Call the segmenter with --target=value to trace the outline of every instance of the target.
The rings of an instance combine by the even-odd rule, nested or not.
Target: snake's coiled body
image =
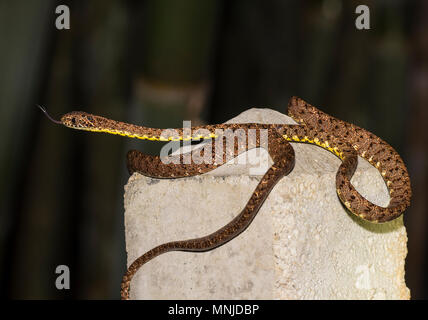
[[[361,128],[330,116],[296,97],[291,97],[287,112],[299,125],[257,124],[223,124],[194,127],[189,132],[184,129],[173,129],[165,130],[133,125],[82,112],[71,112],[61,117],[61,123],[71,128],[99,132],[103,132],[135,138],[159,141],[170,141],[212,139],[212,162],[200,164],[194,163],[185,164],[181,161],[177,164],[171,163],[165,164],[159,156],[149,156],[135,150],[129,151],[127,165],[130,173],[135,172],[157,178],[174,178],[191,176],[205,173],[214,169],[231,157],[235,157],[251,148],[260,147],[266,148],[273,162],[259,183],[247,204],[240,214],[224,227],[212,234],[201,238],[172,242],[161,245],[145,253],[131,264],[123,278],[121,294],[122,299],[128,299],[130,282],[133,276],[142,265],[161,254],[172,250],[191,251],[206,251],[219,246],[229,241],[246,229],[277,182],[292,170],[294,163],[294,152],[289,142],[298,142],[315,144],[333,153],[342,160],[336,176],[336,188],[339,199],[349,211],[366,220],[380,223],[392,220],[401,215],[410,204],[411,190],[409,175],[402,159],[391,146],[373,134]],[[388,207],[380,207],[370,202],[359,194],[350,182],[358,163],[358,156],[366,159],[379,170],[389,190],[390,200]],[[215,142],[227,138],[227,134],[241,129],[248,139],[244,145],[235,145],[231,150],[223,150],[221,159],[215,157],[219,150]],[[268,145],[261,145],[260,134],[264,130],[268,133]],[[251,142],[249,134],[251,130],[258,132]]]

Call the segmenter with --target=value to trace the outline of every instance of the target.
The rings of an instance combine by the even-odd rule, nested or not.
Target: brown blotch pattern
[[[247,123],[249,124],[222,124],[192,127],[189,133],[181,128],[166,130],[134,125],[80,112],[72,112],[63,116],[61,120],[64,125],[77,129],[121,134],[131,137],[141,137],[153,140],[186,140],[196,140],[210,138],[199,134],[197,130],[204,130],[216,138],[211,138],[212,162],[199,164],[195,163],[183,164],[183,155],[176,156],[176,160],[166,165],[159,156],[146,155],[133,149],[127,153],[127,166],[130,173],[136,172],[155,178],[174,178],[194,176],[211,171],[232,158],[252,148],[261,147],[267,148],[273,164],[263,176],[243,210],[229,223],[215,232],[204,237],[162,244],[146,252],[130,265],[122,280],[121,289],[121,299],[128,299],[131,279],[140,267],[155,257],[169,251],[206,251],[217,247],[231,240],[247,228],[274,186],[281,178],[292,170],[295,161],[293,149],[288,141],[312,143],[331,151],[341,158],[342,162],[336,174],[336,187],[339,199],[350,212],[368,221],[380,223],[392,220],[400,216],[410,204],[411,194],[410,180],[405,164],[397,152],[388,144],[373,134],[355,125],[345,122],[326,114],[299,98],[291,97],[288,107],[288,113],[299,125]],[[358,164],[358,156],[363,157],[379,170],[386,184],[390,194],[390,201],[388,207],[380,207],[370,202],[359,194],[350,182]],[[228,135],[238,129],[243,130],[247,139],[245,145],[235,144],[231,150],[226,150],[226,142]],[[268,132],[268,146],[263,146],[260,142],[260,133],[263,129]],[[218,139],[223,139],[223,149],[220,157],[216,151]],[[248,134],[250,129],[257,132],[255,137]],[[220,129],[224,132],[218,136],[216,129]]]

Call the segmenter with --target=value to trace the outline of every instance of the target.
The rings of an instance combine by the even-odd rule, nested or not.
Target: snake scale
[[[179,162],[166,163],[158,156],[146,155],[133,149],[127,153],[127,168],[130,173],[136,172],[155,178],[179,178],[203,174],[214,169],[231,157],[235,157],[251,148],[262,147],[266,148],[273,162],[258,184],[243,210],[229,223],[212,234],[200,238],[164,243],[146,252],[131,264],[123,277],[121,288],[121,299],[129,299],[130,285],[131,279],[140,267],[158,255],[171,251],[190,251],[194,252],[211,250],[233,239],[248,227],[272,189],[281,178],[294,168],[294,151],[289,142],[297,142],[315,144],[333,153],[342,160],[336,175],[336,189],[339,199],[348,210],[361,218],[374,223],[382,223],[395,219],[401,215],[410,204],[411,194],[410,180],[405,164],[397,152],[387,143],[367,130],[328,115],[298,97],[291,97],[288,106],[288,114],[298,125],[248,123],[244,124],[221,124],[192,127],[190,133],[180,129],[168,130],[144,127],[117,121],[79,111],[74,111],[63,115],[59,122],[53,119],[40,107],[45,114],[53,121],[71,128],[96,132],[101,132],[148,140],[161,141],[212,140],[212,162],[183,164],[183,155],[177,155]],[[389,191],[390,201],[387,207],[380,207],[370,202],[358,193],[350,181],[357,167],[358,155],[378,169]],[[217,132],[231,132],[240,129],[249,137],[244,144],[235,143],[233,148],[226,150],[218,150],[219,146],[215,142],[226,139],[226,135]],[[267,147],[261,143],[261,131],[267,132],[268,140]],[[251,144],[249,134],[250,130],[257,132]],[[197,133],[203,130],[203,134]]]

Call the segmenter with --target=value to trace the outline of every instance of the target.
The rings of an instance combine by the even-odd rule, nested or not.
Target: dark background
[[[182,120],[192,120],[192,125],[223,122],[251,107],[268,107],[285,113],[289,96],[297,95],[328,113],[368,129],[394,146],[407,164],[411,176],[414,198],[404,217],[409,239],[406,265],[406,281],[413,299],[428,298],[426,211],[427,182],[428,34],[428,1],[385,0],[381,1],[343,1],[339,0],[307,1],[259,1],[169,0],[121,1],[117,0],[31,1],[0,0],[0,7],[0,281],[0,289],[3,297],[30,299],[66,298],[73,299],[116,299],[126,263],[123,217],[123,189],[128,177],[125,167],[125,153],[131,146],[152,153],[159,149],[158,144],[72,130],[50,123],[35,106],[43,104],[55,118],[71,110],[81,110],[132,123],[159,127],[182,126]],[[55,287],[55,267],[61,264],[69,265],[71,272],[71,290],[58,291]],[[55,7],[61,4],[69,5],[71,15],[71,30],[55,29]],[[357,30],[355,8],[362,3],[370,7],[370,30]]]

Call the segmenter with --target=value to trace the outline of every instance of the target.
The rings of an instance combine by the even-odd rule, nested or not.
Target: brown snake
[[[379,223],[390,221],[400,216],[410,204],[411,194],[410,180],[405,164],[397,152],[388,144],[373,134],[361,128],[330,116],[326,114],[297,97],[291,97],[288,107],[288,113],[299,125],[247,123],[249,124],[222,124],[193,127],[188,134],[182,129],[167,130],[144,127],[116,121],[99,116],[76,111],[65,114],[60,121],[55,121],[40,107],[51,120],[71,128],[90,131],[117,134],[133,138],[161,141],[178,141],[210,139],[212,144],[212,162],[184,164],[183,155],[177,155],[178,163],[164,163],[160,157],[147,155],[135,150],[129,151],[127,155],[127,166],[130,173],[136,172],[155,178],[175,178],[192,176],[209,172],[228,160],[252,148],[261,147],[266,148],[273,162],[260,181],[243,210],[232,221],[212,234],[199,238],[162,244],[146,252],[132,263],[123,277],[121,288],[121,299],[129,299],[129,289],[131,279],[141,266],[157,256],[170,251],[190,251],[194,252],[211,250],[231,240],[246,229],[277,182],[291,171],[294,165],[294,152],[289,142],[299,142],[315,144],[333,153],[342,160],[336,176],[336,188],[339,199],[349,211],[367,221]],[[388,207],[381,207],[370,202],[359,194],[350,182],[358,164],[358,156],[367,160],[378,169],[389,190],[390,200]],[[242,129],[247,138],[244,144],[235,144],[230,151],[216,144],[220,139],[227,140],[227,132],[233,132]],[[261,133],[267,132],[267,146],[261,144]],[[257,133],[251,142],[250,135],[251,130]]]

